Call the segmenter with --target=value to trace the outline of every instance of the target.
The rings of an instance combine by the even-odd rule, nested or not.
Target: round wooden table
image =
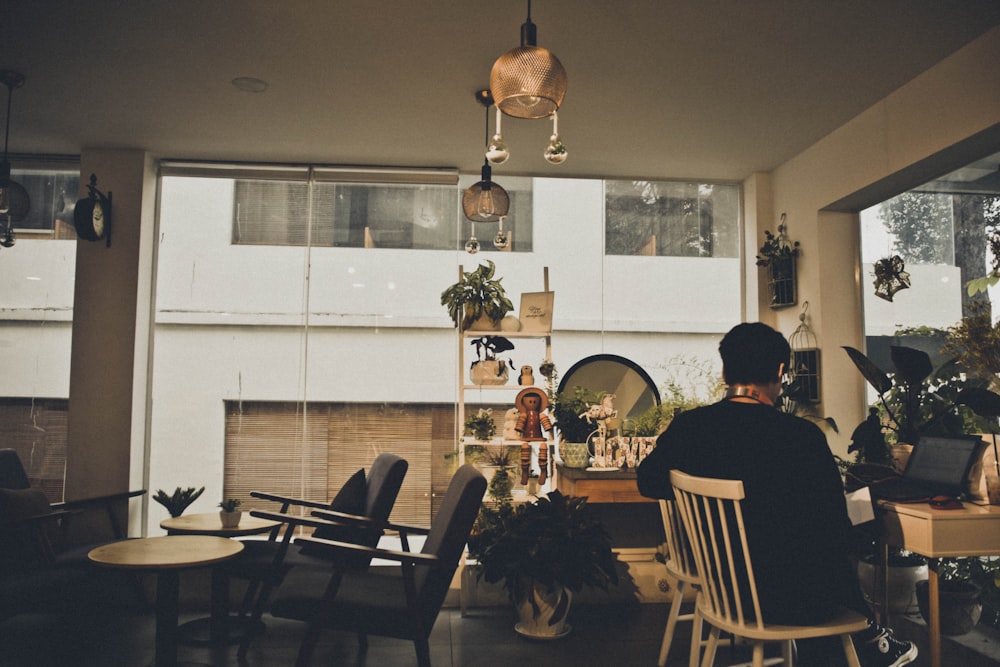
[[[160,522],[160,527],[167,531],[169,535],[209,535],[223,537],[238,537],[266,533],[280,526],[282,522],[254,517],[245,512],[236,528],[224,528],[218,512],[178,516],[166,519]]]
[[[155,663],[157,667],[176,666],[177,660],[179,574],[180,570],[214,565],[230,559],[239,554],[244,548],[242,543],[221,537],[183,535],[140,538],[120,541],[98,547],[89,552],[88,557],[91,562],[107,567],[149,571],[157,573]],[[213,568],[213,582],[218,569]]]
[[[181,626],[179,640],[185,644],[201,646],[213,644],[238,644],[248,633],[259,634],[265,630],[262,622],[254,622],[248,616],[229,615],[229,578],[227,572],[213,572],[213,610],[209,617],[191,620]],[[237,527],[223,528],[219,512],[175,516],[161,521],[160,527],[168,531],[168,535],[208,535],[220,537],[236,537],[260,534],[275,530],[283,524],[278,521],[254,517],[244,512]]]

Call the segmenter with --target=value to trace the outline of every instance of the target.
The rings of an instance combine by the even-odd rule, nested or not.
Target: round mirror
[[[610,354],[600,354],[587,357],[574,364],[563,376],[559,384],[558,392],[570,391],[579,386],[596,393],[602,392],[615,395],[614,406],[618,413],[619,417],[626,420],[636,418],[651,407],[660,403],[660,395],[650,376],[639,366],[627,358]]]

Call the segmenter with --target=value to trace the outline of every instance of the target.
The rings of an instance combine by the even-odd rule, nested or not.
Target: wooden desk
[[[941,667],[940,648],[939,583],[936,558],[945,558],[1000,555],[1000,506],[980,506],[965,502],[963,510],[950,510],[936,509],[925,503],[905,504],[880,501],[882,533],[885,544],[901,547],[929,558],[928,576],[929,633],[930,637],[930,660],[932,667]],[[887,566],[887,550],[883,549],[883,569]],[[886,609],[884,595],[883,591],[883,609]]]
[[[97,547],[89,552],[88,557],[91,562],[108,567],[150,571],[157,572],[155,667],[175,667],[177,660],[179,570],[208,566],[233,558],[243,550],[242,542],[211,536],[162,536],[125,540]],[[215,578],[216,568],[213,572],[213,590]]]
[[[268,532],[282,525],[279,521],[254,517],[245,512],[236,528],[224,528],[218,512],[178,516],[166,519],[160,522],[160,527],[167,531],[168,535],[207,535],[223,537],[234,537],[254,535]]]
[[[572,468],[556,463],[556,488],[565,495],[587,496],[590,503],[656,503],[656,500],[642,496],[637,489],[635,470],[611,470],[589,471],[585,469]]]

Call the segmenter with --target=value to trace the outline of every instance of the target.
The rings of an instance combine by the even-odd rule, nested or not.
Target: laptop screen
[[[922,436],[913,450],[904,473],[904,477],[948,487],[960,492],[964,487],[965,481],[977,455],[981,452],[981,439],[977,436]]]

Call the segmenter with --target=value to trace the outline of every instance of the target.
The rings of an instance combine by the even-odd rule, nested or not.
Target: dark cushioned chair
[[[133,577],[98,572],[87,560],[87,554],[94,546],[127,537],[118,519],[119,507],[129,498],[144,494],[145,490],[132,491],[72,501],[51,503],[40,489],[31,488],[27,474],[16,451],[12,449],[0,449],[0,619],[19,613],[37,611],[60,611],[77,603],[82,605],[145,602],[138,596],[139,588]],[[105,524],[95,531],[75,535],[74,543],[68,539],[73,521],[85,514],[95,514]],[[123,582],[126,590],[115,584]]]
[[[486,490],[486,479],[471,465],[465,464],[453,476],[440,508],[429,530],[394,524],[388,527],[399,531],[403,545],[402,551],[373,548],[312,538],[297,538],[296,543],[320,545],[343,554],[359,554],[396,562],[399,566],[380,566],[358,570],[336,565],[322,577],[314,568],[295,569],[286,580],[269,609],[273,616],[305,621],[309,624],[297,660],[297,665],[307,665],[320,633],[323,629],[337,629],[357,632],[363,652],[367,647],[367,634],[413,640],[415,645],[419,666],[430,667],[430,656],[428,638],[446,596]],[[419,552],[410,552],[408,535],[427,535],[423,547]],[[325,517],[327,512],[315,511],[316,516]]]
[[[281,521],[283,525],[272,532],[268,540],[244,540],[245,551],[229,568],[231,575],[250,581],[240,609],[240,616],[252,618],[254,626],[258,625],[273,588],[279,585],[292,568],[300,566],[322,567],[325,571],[337,554],[321,547],[305,545],[301,548],[289,548],[295,531],[300,526],[315,527],[315,535],[321,538],[375,547],[383,533],[382,525],[388,521],[408,468],[408,461],[394,454],[381,452],[374,460],[366,477],[363,469],[356,472],[343,486],[330,503],[324,503],[291,498],[263,492],[252,492],[250,496],[281,503],[279,512],[253,510],[251,515]],[[292,507],[301,507],[309,511],[321,509],[329,512],[326,520],[288,514]],[[368,567],[371,556],[354,555],[345,563],[360,570]],[[245,644],[241,649],[241,656],[247,651]]]

